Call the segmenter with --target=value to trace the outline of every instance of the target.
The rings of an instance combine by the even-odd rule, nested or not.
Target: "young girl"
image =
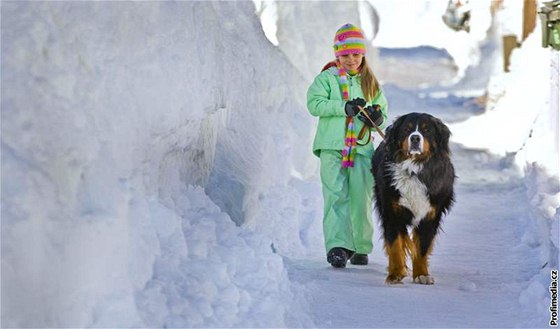
[[[345,24],[336,33],[334,41],[334,52],[336,60],[327,64],[309,87],[307,94],[307,106],[311,115],[320,117],[313,146],[313,153],[320,158],[320,171],[324,201],[323,229],[327,260],[333,267],[345,267],[349,258],[354,265],[368,265],[368,255],[373,249],[372,237],[373,233],[372,216],[373,177],[371,173],[371,160],[374,150],[368,127],[374,126],[364,113],[380,127],[387,118],[387,101],[365,57],[366,47],[364,35],[361,29],[351,24]]]

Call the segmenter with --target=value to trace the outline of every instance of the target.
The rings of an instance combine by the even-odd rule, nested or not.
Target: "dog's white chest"
[[[422,170],[422,166],[415,164],[409,160],[407,160],[398,164],[394,164],[391,169],[393,172],[393,178],[392,185],[400,192],[401,196],[398,204],[410,210],[414,216],[412,225],[417,226],[422,219],[430,212],[431,207],[426,187],[418,178],[416,174]]]

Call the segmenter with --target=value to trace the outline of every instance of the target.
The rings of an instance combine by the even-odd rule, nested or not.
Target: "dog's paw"
[[[404,283],[402,281],[404,277],[405,276],[395,275],[388,275],[385,281],[386,284],[391,285],[400,284]]]
[[[428,285],[433,285],[435,282],[434,277],[433,277],[429,275],[420,275],[413,279],[414,283]]]

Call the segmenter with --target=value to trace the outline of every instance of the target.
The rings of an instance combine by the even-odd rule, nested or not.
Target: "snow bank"
[[[519,296],[519,301],[524,310],[538,314],[544,319],[550,319],[549,307],[551,302],[551,296],[549,290],[551,283],[551,270],[557,270],[559,262],[559,240],[560,230],[559,226],[560,206],[560,183],[557,176],[551,176],[547,170],[536,162],[526,164],[525,173],[525,183],[527,187],[527,196],[531,203],[532,210],[527,221],[527,228],[521,242],[538,250],[540,269],[536,269],[536,273],[529,281],[526,287]]]
[[[288,281],[281,257],[274,252],[289,253],[320,234],[320,223],[309,223],[297,212],[280,214],[289,201],[293,209],[315,202],[293,190],[313,169],[311,154],[312,122],[301,102],[307,86],[278,50],[265,39],[251,2],[8,2],[2,5],[2,326],[31,327],[217,326],[254,326],[273,327],[309,325],[295,285]],[[286,222],[294,231],[285,231],[275,243],[267,234]],[[244,213],[252,201],[267,204]],[[291,197],[278,202],[278,194],[291,193]],[[265,232],[256,235],[249,227]]]
[[[153,248],[161,251],[153,264],[153,276],[136,295],[136,302],[143,320],[143,327],[214,327],[231,326],[250,327],[293,326],[308,325],[303,305],[298,304],[297,292],[293,293],[281,258],[272,253],[267,239],[247,232],[236,226],[204,193],[201,187],[181,187],[182,191],[177,191],[178,198],[164,202],[168,208],[162,208],[161,203],[151,202],[142,206],[148,208],[160,222],[155,227],[160,243]],[[111,313],[105,322],[99,321],[94,325],[107,326],[113,325],[115,317]]]

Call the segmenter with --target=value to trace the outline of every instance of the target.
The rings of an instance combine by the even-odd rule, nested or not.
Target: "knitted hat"
[[[343,55],[352,54],[366,54],[366,46],[364,34],[360,28],[351,24],[347,23],[337,30],[334,41],[334,46],[333,46],[336,57]]]

